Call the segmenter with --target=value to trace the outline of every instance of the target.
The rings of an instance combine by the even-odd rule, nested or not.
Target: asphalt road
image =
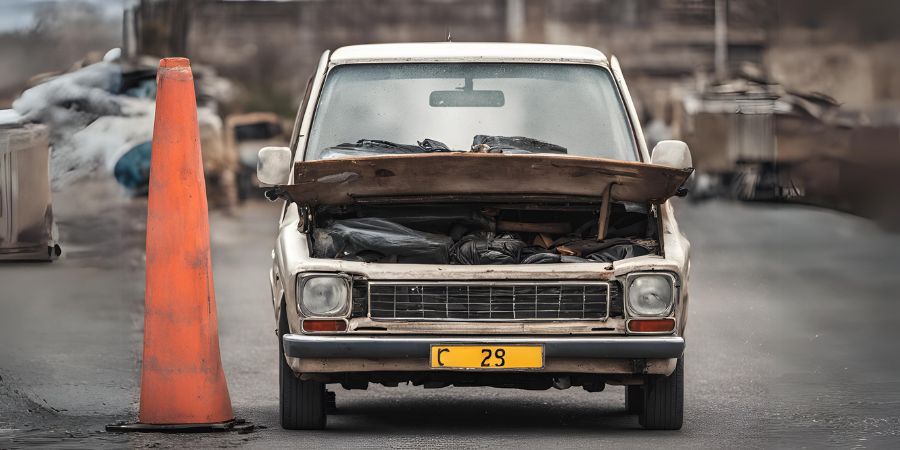
[[[214,268],[223,360],[236,413],[260,427],[255,433],[202,435],[112,434],[102,432],[104,423],[134,419],[137,409],[143,285],[143,225],[145,201],[128,199],[108,182],[89,182],[54,197],[66,257],[51,264],[2,264],[0,277],[0,448],[40,445],[52,447],[146,447],[223,446],[339,448],[523,447],[527,448],[634,447],[838,447],[883,448],[900,446],[900,307],[897,303],[900,286],[900,235],[887,234],[865,220],[835,212],[798,206],[712,202],[678,205],[681,226],[694,244],[686,359],[686,405],[684,429],[675,433],[642,431],[635,417],[624,414],[624,391],[620,386],[590,394],[578,388],[537,392],[483,388],[450,388],[431,390],[411,386],[337,392],[338,412],[330,417],[327,432],[287,432],[278,427],[276,341],[266,275],[278,208],[273,204],[249,203],[231,215],[215,212],[211,216]]]

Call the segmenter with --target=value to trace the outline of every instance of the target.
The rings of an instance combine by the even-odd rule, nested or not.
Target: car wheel
[[[684,363],[683,356],[678,359],[675,371],[670,376],[657,376],[649,377],[644,385],[643,408],[639,416],[639,422],[645,429],[672,430],[681,429],[683,420],[684,378]]]
[[[643,402],[644,398],[643,386],[639,385],[626,385],[625,405],[627,413],[635,415],[641,413],[643,409]]]
[[[281,413],[281,424],[283,429],[296,430],[323,429],[326,424],[326,391],[324,383],[299,379],[294,373],[285,360],[282,337],[288,332],[288,325],[284,305],[282,305],[278,328],[279,342],[280,405]]]

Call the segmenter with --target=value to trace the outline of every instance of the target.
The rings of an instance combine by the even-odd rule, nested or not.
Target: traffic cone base
[[[105,427],[107,432],[144,432],[167,433],[198,433],[217,432],[236,431],[240,433],[248,432],[254,430],[254,425],[247,422],[241,419],[233,419],[228,421],[219,423],[199,424],[161,424],[129,423],[121,422],[114,424],[110,424]]]

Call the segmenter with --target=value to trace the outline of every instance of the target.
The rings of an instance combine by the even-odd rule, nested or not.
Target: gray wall
[[[185,54],[198,62],[209,64],[248,88],[240,109],[272,109],[290,116],[322,51],[350,44],[382,42],[442,41],[450,28],[454,41],[523,41],[588,45],[618,56],[639,102],[660,97],[672,84],[713,68],[713,0],[313,0],[284,2],[191,0],[142,0],[136,13],[139,49],[146,54],[165,55]],[[745,61],[764,64],[791,86],[817,82],[815,74],[794,69],[798,52],[832,74],[833,82],[821,82],[814,86],[838,90],[837,98],[855,107],[868,107],[876,100],[900,101],[900,93],[890,78],[898,63],[872,62],[887,52],[884,42],[897,43],[900,34],[882,15],[900,11],[900,3],[887,0],[859,0],[851,3],[834,0],[729,0],[729,51],[732,68]],[[835,59],[849,64],[827,64]],[[861,48],[862,56],[851,54]]]

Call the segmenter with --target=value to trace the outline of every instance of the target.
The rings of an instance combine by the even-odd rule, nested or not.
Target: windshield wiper
[[[517,136],[508,137],[502,136],[498,136],[476,135],[473,140],[472,149],[473,152],[491,153],[506,153],[510,154],[525,153],[542,153],[567,154],[567,149],[561,146],[549,143],[532,138]]]

